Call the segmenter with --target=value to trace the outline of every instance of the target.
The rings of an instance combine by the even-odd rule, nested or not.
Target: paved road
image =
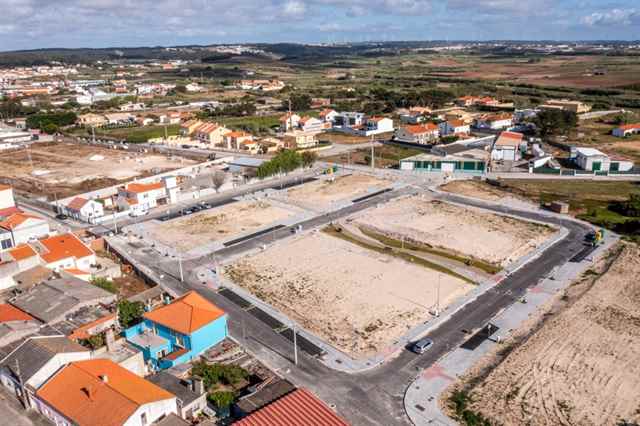
[[[569,231],[568,237],[553,246],[536,259],[514,273],[497,286],[467,305],[429,335],[436,343],[426,354],[419,356],[405,350],[381,367],[363,373],[348,374],[335,371],[301,352],[299,366],[293,366],[291,343],[279,334],[232,302],[202,284],[191,273],[195,266],[201,265],[208,260],[203,258],[185,263],[186,281],[183,285],[172,277],[165,277],[165,284],[180,292],[190,288],[196,289],[213,302],[229,313],[231,335],[242,341],[246,335],[245,346],[263,360],[298,385],[310,388],[323,399],[336,406],[339,412],[355,425],[402,425],[410,423],[404,412],[403,399],[405,390],[419,372],[428,367],[453,348],[461,344],[469,336],[461,331],[480,328],[499,312],[525,294],[527,288],[533,286],[557,266],[565,263],[583,248],[583,238],[590,228],[577,222],[530,212],[523,212],[449,195],[434,195],[438,198],[559,225],[566,227]],[[232,255],[257,247],[270,239],[280,239],[290,235],[290,230],[283,229],[260,239],[250,240],[228,248],[221,254]],[[398,190],[334,213],[335,218],[398,195]],[[319,226],[333,219],[329,215],[305,221],[304,226]],[[151,254],[149,259],[142,261],[154,263]],[[173,267],[173,277],[177,275]]]

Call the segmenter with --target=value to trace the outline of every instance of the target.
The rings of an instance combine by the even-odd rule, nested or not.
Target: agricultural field
[[[355,358],[366,358],[384,350],[412,327],[430,318],[430,311],[436,307],[438,281],[440,289],[440,309],[475,287],[464,280],[391,255],[371,250],[323,231],[304,235],[255,255],[226,266],[224,272],[227,277],[296,321],[309,331],[319,336],[337,348]]]
[[[47,195],[53,198],[53,193],[61,198],[118,184],[136,177],[144,177],[188,166],[196,162],[179,157],[168,157],[159,155],[136,153],[96,146],[66,143],[37,143],[28,148],[3,153],[0,157],[0,178],[18,190],[39,195]]]
[[[283,221],[303,212],[295,207],[280,207],[266,201],[239,201],[217,208],[162,222],[157,221],[145,223],[145,230],[150,238],[166,246],[173,247],[185,252],[212,242],[228,239],[234,236],[255,231],[265,226]]]
[[[151,139],[160,138],[166,136],[174,136],[179,135],[180,125],[175,124],[171,125],[167,125],[165,134],[165,126],[124,127],[109,129],[96,128],[95,131],[96,138],[106,137],[120,140],[124,140],[130,143],[144,143]],[[78,129],[78,135],[86,137],[91,137],[92,133],[91,129]]]
[[[331,207],[333,203],[346,200],[350,200],[368,193],[383,189],[391,185],[390,181],[363,174],[353,174],[336,177],[335,179],[320,179],[288,190],[286,194],[286,200],[294,203],[297,205],[303,205],[315,210],[323,210]]]
[[[490,424],[513,425],[595,425],[636,424],[640,419],[640,343],[640,283],[636,278],[640,272],[640,246],[624,243],[592,267],[587,273],[548,305],[545,312],[527,322],[492,353],[488,355],[455,385],[441,403],[451,409],[450,414],[459,418],[461,407],[465,407],[467,418],[483,418]]]
[[[353,217],[354,224],[389,238],[422,244],[445,253],[480,261],[496,267],[503,267],[527,254],[543,243],[554,231],[548,227],[511,218],[431,200],[426,200],[421,197],[414,196],[386,204],[378,208],[365,211]]]
[[[397,167],[402,159],[417,155],[424,152],[424,150],[396,145],[386,144],[381,146],[376,146],[374,150],[374,157],[375,159],[374,166],[380,168]],[[341,164],[348,164],[371,165],[371,148],[363,148],[349,152],[324,158],[325,161]]]

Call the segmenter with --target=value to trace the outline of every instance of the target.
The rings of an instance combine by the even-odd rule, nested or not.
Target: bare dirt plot
[[[361,195],[365,195],[369,190],[382,189],[390,185],[390,181],[363,174],[353,174],[337,177],[334,181],[324,180],[319,180],[299,186],[289,190],[287,194],[288,199],[298,203],[306,204],[315,207],[325,208],[330,207],[331,203],[343,200],[356,198]]]
[[[524,335],[510,347],[502,348],[476,367],[463,381],[471,386],[466,390],[472,401],[469,409],[481,414],[493,424],[512,425],[615,425],[626,419],[629,424],[640,421],[640,307],[640,248],[636,245],[626,245],[620,255],[603,276],[596,278],[595,270],[587,278],[573,285],[566,296],[559,296],[550,313],[541,314],[534,334],[528,335],[531,324],[518,331]],[[606,271],[606,265],[602,263],[594,268]]]
[[[377,353],[391,344],[410,328],[430,317],[428,311],[437,304],[437,283],[440,278],[440,307],[445,306],[474,287],[462,280],[386,255],[372,251],[321,232],[304,236],[233,264],[224,268],[227,277],[304,326],[309,331],[321,337],[339,349],[355,357],[366,357]]]
[[[171,158],[161,155],[143,154],[86,145],[66,143],[47,143],[45,144],[33,144],[30,148],[3,153],[0,157],[0,176],[8,179],[17,188],[29,192],[49,194],[56,191],[59,198],[85,191],[103,188],[134,177],[140,177],[180,168],[196,162],[180,158]]]
[[[149,223],[145,225],[150,237],[155,240],[165,245],[187,251],[212,242],[229,238],[242,233],[247,233],[277,222],[285,220],[302,211],[294,208],[283,208],[264,201],[241,201],[235,203],[176,219],[164,222]]]
[[[440,187],[440,189],[451,193],[463,195],[488,201],[497,201],[505,197],[505,193],[499,190],[490,188],[488,185],[480,183],[476,181],[468,180],[462,180],[458,181],[452,181]]]
[[[395,239],[405,239],[415,241],[454,252],[461,255],[482,260],[491,264],[504,266],[528,253],[547,239],[553,232],[550,228],[540,225],[515,219],[435,201],[425,200],[419,197],[410,197],[385,204],[379,208],[365,211],[354,218],[357,224],[370,227]]]

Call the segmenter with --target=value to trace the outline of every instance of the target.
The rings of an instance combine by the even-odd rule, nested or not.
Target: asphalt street
[[[524,212],[449,195],[433,195],[436,198],[563,226],[569,230],[569,236],[547,250],[540,256],[509,276],[493,289],[485,293],[454,314],[451,318],[428,335],[435,343],[431,349],[422,355],[416,355],[406,350],[376,369],[356,374],[341,373],[327,367],[318,360],[300,352],[298,365],[294,367],[291,342],[246,311],[207,286],[203,286],[193,272],[196,267],[205,265],[213,259],[209,256],[185,262],[186,279],[184,284],[177,280],[177,262],[158,262],[157,256],[150,253],[148,259],[138,259],[143,263],[169,272],[173,277],[166,277],[164,284],[180,292],[194,288],[229,313],[231,335],[244,342],[245,346],[261,359],[270,360],[269,364],[298,385],[309,388],[332,405],[354,425],[402,425],[410,423],[404,412],[403,398],[406,388],[419,373],[471,336],[461,330],[474,330],[482,327],[503,309],[516,301],[525,294],[527,288],[534,286],[557,266],[566,262],[584,248],[584,235],[589,231],[588,227],[574,221],[544,215],[532,212]],[[304,228],[317,227],[357,211],[401,195],[415,192],[415,189],[407,188],[386,193],[327,215],[322,216],[300,223]],[[291,235],[291,228],[283,228],[267,235],[219,250],[215,256],[234,256]]]

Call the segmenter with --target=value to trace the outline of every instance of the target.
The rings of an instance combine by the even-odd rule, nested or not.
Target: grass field
[[[381,168],[395,167],[399,165],[400,160],[409,157],[425,152],[419,149],[393,145],[384,145],[375,148],[374,152],[375,158],[375,166]],[[351,152],[325,158],[325,161],[343,164],[353,164],[370,165],[371,155],[371,148],[364,148]]]
[[[149,139],[165,137],[165,126],[145,126],[143,127],[129,127],[109,129],[96,129],[95,132],[97,138],[104,136],[107,137],[121,139],[125,140],[130,143],[142,143],[147,142]],[[166,135],[171,136],[175,136],[179,134],[180,124],[166,125]],[[82,132],[86,136],[91,136],[91,130],[89,129]]]
[[[633,194],[640,194],[640,184],[636,182],[576,180],[509,180],[500,181],[500,189],[531,200],[537,203],[546,203],[554,201],[563,201],[569,203],[571,214],[588,221],[596,225],[611,229],[618,225],[637,218],[629,218],[611,210],[610,207],[613,203],[627,200]],[[494,186],[488,187],[495,190]]]

